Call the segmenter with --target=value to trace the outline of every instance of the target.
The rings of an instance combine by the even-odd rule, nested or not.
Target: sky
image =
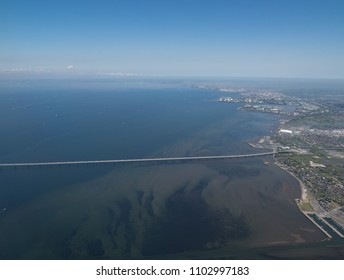
[[[344,0],[306,0],[208,0],[81,0],[0,0],[0,74],[32,73],[37,75],[62,73],[70,74],[121,75],[188,76],[280,77],[344,79]]]

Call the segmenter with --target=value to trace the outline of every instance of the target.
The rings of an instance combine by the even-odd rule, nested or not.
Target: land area
[[[268,89],[252,89],[227,86],[201,84],[199,88],[213,89],[224,93],[225,95],[212,101],[231,103],[236,103],[240,105],[239,110],[276,114],[280,116],[279,125],[271,135],[265,136],[250,145],[256,148],[269,149],[286,152],[274,155],[275,164],[288,172],[299,181],[301,188],[301,197],[296,202],[301,212],[331,239],[344,238],[344,103],[340,94],[335,97],[324,94],[302,94],[295,96],[274,90]]]

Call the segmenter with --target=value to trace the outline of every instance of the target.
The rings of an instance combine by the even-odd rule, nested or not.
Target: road
[[[213,156],[184,157],[160,158],[154,158],[132,159],[125,159],[103,160],[76,161],[47,162],[40,162],[34,163],[36,162],[18,163],[1,163],[0,168],[13,167],[37,167],[52,166],[75,165],[105,164],[128,163],[154,162],[159,162],[182,161],[204,160],[219,159],[234,159],[256,157],[265,156],[269,155],[273,155],[280,152],[269,152],[250,154],[235,155]]]

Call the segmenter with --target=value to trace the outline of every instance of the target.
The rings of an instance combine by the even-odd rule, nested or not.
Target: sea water
[[[0,259],[86,259],[205,258],[209,257],[252,258],[250,248],[280,244],[290,244],[320,240],[323,236],[297,209],[293,199],[300,195],[299,186],[293,178],[273,165],[266,166],[260,158],[215,160],[193,162],[145,163],[54,167],[4,168],[0,169],[0,209],[7,208],[0,216]],[[262,136],[271,134],[278,124],[278,116],[238,110],[239,104],[213,102],[223,94],[215,90],[195,88],[182,81],[98,80],[23,80],[2,82],[0,98],[0,163],[72,161],[244,154],[258,152],[247,144]]]

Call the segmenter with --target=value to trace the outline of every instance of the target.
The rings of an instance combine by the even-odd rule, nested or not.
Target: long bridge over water
[[[157,163],[161,162],[182,161],[210,160],[213,159],[235,159],[244,158],[259,157],[281,153],[280,151],[273,151],[269,152],[246,154],[234,155],[212,156],[206,156],[184,157],[158,158],[127,159],[102,160],[69,161],[51,162],[38,162],[16,163],[0,163],[0,168],[19,167],[35,167],[56,166],[79,165],[105,164],[131,163],[142,163],[157,162]]]

